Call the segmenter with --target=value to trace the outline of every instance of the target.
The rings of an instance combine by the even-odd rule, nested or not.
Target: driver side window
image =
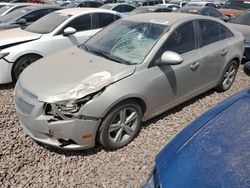
[[[67,27],[71,27],[77,30],[76,31],[76,32],[89,30],[92,29],[92,23],[91,14],[86,14],[88,15],[84,15],[76,18],[69,23],[65,26],[63,28],[59,33],[59,34],[63,34],[64,29],[69,28]]]
[[[179,54],[182,54],[191,51],[195,49],[195,35],[193,22],[189,22],[181,26],[174,31],[167,40],[165,44],[163,46],[163,52],[166,51],[173,51]]]

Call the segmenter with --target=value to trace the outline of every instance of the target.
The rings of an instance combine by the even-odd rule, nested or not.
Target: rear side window
[[[220,24],[219,23],[221,35],[221,40],[226,39],[232,37],[233,37],[233,35],[231,31],[224,26]]]
[[[193,22],[189,22],[181,26],[174,31],[168,39],[166,43],[165,43],[163,47],[164,51],[173,51],[177,53],[182,54],[195,49],[195,34],[193,24]]]
[[[95,28],[102,28],[108,25],[116,20],[117,20],[116,15],[108,13],[98,13],[94,14],[97,16],[98,23],[98,27]]]
[[[199,21],[199,24],[201,36],[201,47],[205,46],[218,41],[220,40],[220,28],[218,23],[211,21],[205,20],[207,21]]]

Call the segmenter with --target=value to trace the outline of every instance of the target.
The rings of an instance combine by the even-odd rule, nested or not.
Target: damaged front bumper
[[[96,133],[98,129],[101,119],[99,118],[75,118],[69,119],[55,120],[54,116],[44,114],[44,109],[45,105],[43,102],[39,102],[35,96],[27,91],[23,90],[22,94],[15,92],[15,96],[14,101],[16,109],[17,114],[19,118],[21,125],[25,132],[29,135],[35,140],[42,143],[52,146],[65,149],[77,150],[90,148],[95,146],[95,141]]]

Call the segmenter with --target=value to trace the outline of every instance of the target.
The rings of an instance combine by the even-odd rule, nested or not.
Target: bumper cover
[[[95,146],[95,139],[97,130],[101,120],[84,120],[78,119],[62,120],[54,121],[52,116],[42,115],[43,103],[39,102],[36,104],[32,110],[31,114],[26,114],[21,110],[17,104],[19,99],[15,97],[15,103],[16,111],[20,121],[21,125],[25,132],[35,140],[42,143],[55,147],[65,149],[74,150],[78,150],[90,148]]]

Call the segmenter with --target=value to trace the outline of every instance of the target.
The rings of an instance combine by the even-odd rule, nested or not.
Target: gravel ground
[[[106,151],[100,145],[90,150],[76,152],[53,149],[39,145],[35,142],[23,132],[16,117],[12,101],[13,85],[8,85],[0,86],[0,187],[82,187],[86,188],[91,187],[139,187],[147,178],[150,171],[154,164],[154,158],[163,146],[190,122],[207,110],[219,102],[239,91],[250,86],[250,80],[243,72],[241,66],[235,82],[229,91],[222,93],[218,93],[214,91],[210,91],[195,98],[145,123],[138,137],[131,143],[127,146],[116,151]]]

